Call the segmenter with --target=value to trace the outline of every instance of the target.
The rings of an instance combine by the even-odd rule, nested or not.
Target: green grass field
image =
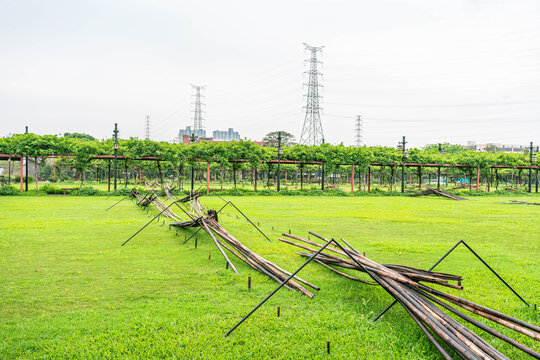
[[[198,249],[192,241],[182,246],[183,238],[194,230],[176,232],[161,223],[153,223],[123,248],[119,245],[149,220],[151,216],[127,199],[105,213],[120,197],[37,196],[33,197],[0,197],[0,359],[35,358],[43,359],[88,358],[267,359],[440,359],[440,355],[403,309],[397,306],[375,324],[370,320],[393,300],[381,288],[367,286],[342,278],[315,264],[308,265],[299,275],[321,287],[312,299],[285,289],[279,292],[229,337],[223,334],[278,284],[235,260],[241,277],[225,269],[225,262],[208,236],[198,235]],[[461,202],[436,198],[376,197],[345,198],[335,197],[259,197],[230,198],[253,219],[273,241],[269,243],[231,208],[220,215],[220,222],[238,239],[261,255],[292,271],[304,262],[292,247],[277,241],[280,231],[303,235],[310,229],[328,237],[344,238],[375,261],[428,268],[458,240],[464,239],[528,301],[540,305],[540,206],[505,204],[511,199],[537,201],[537,197],[480,197]],[[451,292],[540,326],[539,312],[525,306],[464,248],[460,247],[436,269],[463,275],[465,290]],[[480,332],[491,343],[511,358],[526,358],[507,344]],[[491,325],[539,352],[539,343],[496,325]],[[218,208],[224,203],[217,197],[203,197],[202,201],[208,208]],[[247,291],[247,276],[253,278],[252,292]],[[331,355],[326,355],[326,341],[331,341]],[[282,316],[275,316],[278,305]]]

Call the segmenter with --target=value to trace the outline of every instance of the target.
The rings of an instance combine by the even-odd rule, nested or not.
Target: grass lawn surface
[[[199,232],[197,250],[192,241],[182,246],[183,238],[194,230],[171,230],[161,222],[154,222],[124,247],[119,246],[158,212],[146,212],[127,199],[105,213],[120,197],[37,196],[33,197],[0,197],[0,359],[110,358],[246,359],[441,359],[438,352],[400,306],[396,306],[375,324],[370,321],[391,302],[392,298],[379,287],[368,286],[345,279],[316,264],[310,264],[299,275],[322,288],[312,299],[283,288],[228,338],[223,334],[278,285],[232,257],[241,277],[225,268],[225,262],[209,237]],[[305,261],[295,254],[296,249],[276,240],[282,231],[304,236],[311,230],[327,237],[344,238],[374,261],[428,268],[460,239],[464,240],[530,303],[540,304],[540,206],[508,204],[510,199],[536,201],[535,197],[477,197],[467,201],[455,201],[431,197],[414,198],[400,197],[247,197],[229,197],[273,240],[269,242],[231,208],[220,214],[220,222],[239,240],[256,252],[292,272]],[[540,326],[539,312],[527,307],[464,247],[460,247],[435,269],[462,275],[464,291],[444,288],[449,292]],[[528,358],[513,347],[479,330],[481,335],[510,358]],[[539,352],[540,343],[485,320],[491,326]],[[224,202],[216,197],[204,197],[200,200],[209,208],[220,208]],[[326,341],[331,341],[331,355],[326,354]],[[247,277],[252,277],[252,290],[247,289]],[[280,317],[276,316],[278,305],[281,309]]]

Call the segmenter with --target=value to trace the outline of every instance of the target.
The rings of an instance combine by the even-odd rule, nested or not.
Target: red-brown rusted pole
[[[108,192],[110,192],[111,182],[111,166],[110,161],[109,159],[108,168]]]
[[[24,157],[20,156],[20,191],[23,192],[23,176],[24,178],[23,171],[23,158]]]
[[[257,169],[255,166],[254,171],[254,191],[257,191]]]
[[[418,187],[419,191],[421,189],[422,179],[422,171],[421,166],[418,166]]]
[[[368,188],[367,186],[367,191],[370,192],[370,184],[371,172],[371,168],[372,167],[368,166],[368,175],[367,184]]]
[[[351,182],[351,192],[354,192],[354,178],[355,180],[354,171],[354,162],[352,165]]]
[[[478,166],[477,169],[476,189],[477,193],[479,191],[479,187],[480,173],[480,166]]]
[[[56,182],[56,166],[53,167],[54,171],[54,179]]]
[[[209,194],[210,175],[210,164],[211,163],[207,162],[207,188],[206,193]]]

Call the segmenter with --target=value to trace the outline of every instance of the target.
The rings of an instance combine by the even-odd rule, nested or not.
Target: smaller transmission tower
[[[201,132],[204,131],[203,124],[204,102],[201,100],[205,97],[202,94],[202,90],[204,90],[205,86],[200,86],[191,84],[193,91],[194,89],[194,93],[192,96],[195,98],[193,103],[192,101],[193,123],[193,130],[196,136],[201,136]]]
[[[315,47],[304,43],[306,50],[310,51],[311,55],[309,59],[306,60],[310,65],[309,71],[306,71],[309,77],[309,81],[306,85],[308,86],[306,97],[307,101],[305,108],[306,109],[304,122],[300,140],[300,144],[313,145],[319,145],[324,142],[324,138],[320,115],[319,97],[320,99],[319,89],[322,85],[319,84],[319,78],[322,74],[318,70],[318,66],[321,62],[317,58],[317,53],[322,51],[323,46]]]
[[[360,115],[357,115],[355,122],[355,146],[360,147],[362,144],[362,120]]]
[[[145,126],[145,139],[150,139],[150,116],[148,115],[146,115]]]

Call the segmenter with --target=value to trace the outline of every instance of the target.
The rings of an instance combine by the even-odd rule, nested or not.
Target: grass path
[[[187,230],[177,235],[165,225],[154,223],[124,247],[118,246],[147,221],[151,216],[127,200],[108,211],[103,211],[120,198],[41,196],[0,198],[0,352],[0,358],[106,358],[275,359],[439,359],[437,352],[404,311],[397,306],[375,325],[370,320],[392,300],[381,288],[370,287],[343,279],[314,264],[304,269],[301,276],[323,288],[311,299],[283,289],[228,338],[222,337],[225,332],[277,285],[237,261],[240,278],[225,268],[225,263],[207,236],[198,236],[198,249],[193,242],[181,245]],[[481,197],[461,202],[435,198],[373,197],[348,198],[328,197],[259,197],[232,198],[273,240],[268,242],[231,209],[222,214],[219,221],[238,239],[263,256],[292,271],[302,263],[293,248],[276,240],[281,231],[305,234],[309,229],[329,237],[343,237],[373,260],[427,268],[460,239],[464,239],[530,302],[540,304],[540,209],[536,206],[502,204],[511,198]],[[524,306],[464,248],[460,248],[436,269],[464,275],[462,296],[539,325],[538,312]],[[486,335],[487,339],[511,358],[521,355],[507,345]],[[503,331],[540,352],[540,346],[508,330]],[[218,197],[201,198],[210,209],[223,205]],[[332,341],[332,355],[326,355],[326,341]],[[253,290],[247,292],[247,276],[252,276]],[[281,307],[281,317],[276,317],[277,305]]]

